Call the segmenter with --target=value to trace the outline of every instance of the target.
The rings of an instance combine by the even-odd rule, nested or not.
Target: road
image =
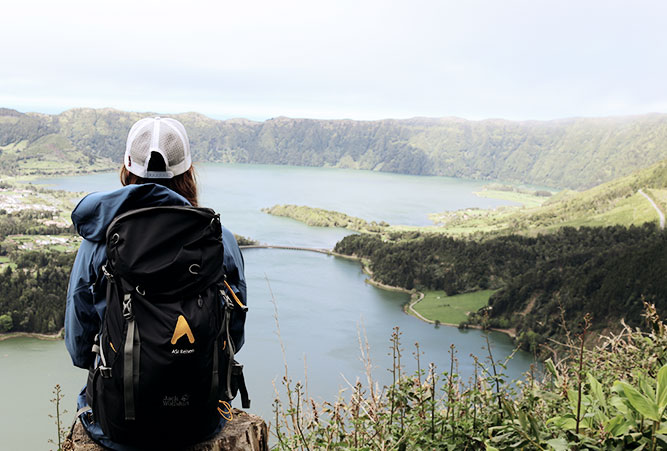
[[[642,189],[639,189],[638,192],[644,196],[652,205],[658,214],[660,219],[660,228],[664,230],[665,226],[665,216],[664,214],[656,203],[645,193],[644,193]]]

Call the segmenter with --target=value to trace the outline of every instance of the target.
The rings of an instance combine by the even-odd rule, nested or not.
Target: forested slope
[[[0,333],[7,332],[26,332],[55,333],[63,327],[64,317],[65,296],[70,273],[75,256],[73,252],[39,251],[19,252],[14,258],[17,268],[13,269],[8,265],[0,274]]]
[[[71,249],[72,243],[63,244],[69,241],[74,241],[74,227],[55,224],[53,212],[26,209],[15,212],[8,212],[4,209],[0,209],[0,333],[9,332],[30,332],[53,333],[61,329],[64,321],[64,301],[71,268],[76,254]],[[59,238],[56,245],[47,244],[54,236]]]
[[[366,121],[293,119],[281,117],[261,122],[238,119],[218,121],[193,112],[173,116],[184,122],[190,136],[195,161],[279,164],[357,168],[420,175],[437,175],[511,181],[577,189],[588,187],[619,177],[667,157],[667,115],[656,114],[630,117],[517,122],[501,120],[469,121],[457,118]],[[27,114],[0,108],[0,160],[5,170],[15,174],[33,173],[41,166],[33,164],[61,151],[60,161],[71,161],[75,170],[102,169],[121,161],[126,134],[133,122],[151,113],[131,113],[108,109],[73,109],[57,115]],[[43,163],[43,169],[54,169]]]
[[[444,290],[448,295],[490,288],[500,289],[490,298],[490,325],[498,327],[517,327],[520,342],[528,347],[543,342],[549,337],[561,338],[564,332],[561,326],[561,306],[567,326],[577,331],[585,313],[592,313],[594,329],[618,328],[623,317],[629,325],[640,325],[643,299],[654,304],[662,316],[667,312],[667,233],[657,228],[653,223],[639,227],[565,227],[554,233],[531,237],[515,235],[500,236],[480,241],[457,239],[440,234],[410,233],[395,233],[387,239],[367,234],[347,236],[337,244],[335,250],[343,254],[358,256],[369,260],[374,279],[382,283],[413,289]]]

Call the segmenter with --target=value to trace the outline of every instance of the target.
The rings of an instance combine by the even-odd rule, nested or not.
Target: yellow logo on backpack
[[[175,329],[171,340],[171,344],[175,345],[180,338],[186,335],[190,344],[194,344],[195,340],[194,336],[184,316],[183,315],[179,315]]]

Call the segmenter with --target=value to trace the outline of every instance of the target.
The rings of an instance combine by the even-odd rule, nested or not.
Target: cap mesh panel
[[[141,166],[145,165],[148,155],[151,143],[152,129],[147,127],[147,129],[141,132],[136,136],[131,145],[131,149],[130,154],[133,160],[133,162]]]
[[[167,157],[169,166],[174,166],[184,161],[185,151],[182,141],[179,136],[167,127],[162,127],[160,131],[159,144],[160,149],[164,151]]]

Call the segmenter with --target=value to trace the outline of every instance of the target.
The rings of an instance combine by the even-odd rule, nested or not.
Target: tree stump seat
[[[234,408],[233,417],[215,437],[207,441],[192,446],[183,451],[232,451],[236,450],[268,451],[268,427],[262,418]],[[62,447],[64,451],[101,451],[105,449],[91,440],[87,434],[80,421],[76,422]]]

